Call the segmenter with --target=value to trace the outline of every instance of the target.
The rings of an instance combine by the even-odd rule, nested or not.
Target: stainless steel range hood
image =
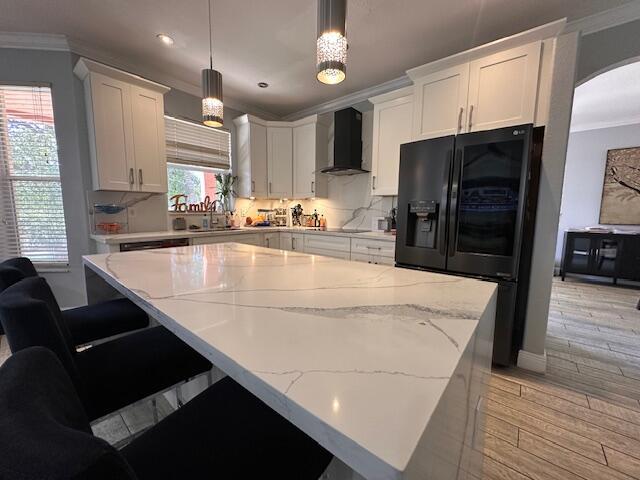
[[[332,175],[351,175],[365,173],[369,173],[369,171],[362,169],[362,113],[352,108],[347,108],[334,113],[334,164],[321,170],[321,173]]]

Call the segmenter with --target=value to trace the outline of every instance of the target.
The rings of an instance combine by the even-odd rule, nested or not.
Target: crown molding
[[[365,89],[313,106],[309,107],[283,117],[283,120],[288,121],[296,120],[302,118],[315,114],[322,114],[331,112],[352,106],[355,104],[365,101],[372,97],[395,90],[412,85],[412,82],[406,74],[395,79]]]
[[[640,1],[633,2],[617,7],[586,17],[567,23],[563,33],[567,33],[576,31],[580,31],[582,35],[589,35],[603,30],[621,25],[635,20],[640,19]]]
[[[56,51],[69,51],[70,47],[67,39],[65,35],[51,34],[25,33],[16,32],[0,32],[0,48],[25,49]]]
[[[588,131],[610,128],[621,127],[632,125],[640,125],[640,116],[635,117],[629,117],[625,119],[620,119],[620,120],[605,122],[607,121],[587,123],[575,126],[571,126],[570,133],[574,133]]]

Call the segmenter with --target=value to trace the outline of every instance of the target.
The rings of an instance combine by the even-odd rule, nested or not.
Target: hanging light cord
[[[209,37],[210,43],[209,41],[210,51],[210,68],[213,69],[212,58],[212,16],[211,18],[212,13],[211,0],[208,0],[208,6],[209,28]]]

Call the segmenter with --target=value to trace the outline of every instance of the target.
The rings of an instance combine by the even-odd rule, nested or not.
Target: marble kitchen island
[[[125,295],[221,369],[334,454],[357,473],[368,479],[445,479],[468,478],[469,473],[480,477],[478,457],[471,446],[482,447],[480,403],[485,389],[482,378],[490,369],[496,298],[496,284],[471,279],[232,243],[224,243],[164,249],[84,256],[87,288],[90,292],[112,288]]]

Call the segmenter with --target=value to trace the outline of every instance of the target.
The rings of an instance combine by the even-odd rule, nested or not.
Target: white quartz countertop
[[[360,238],[376,239],[394,242],[396,237],[390,233],[378,232],[347,232],[332,230],[321,230],[303,227],[243,227],[236,229],[219,230],[217,231],[209,230],[205,231],[201,230],[163,231],[146,232],[119,234],[104,235],[98,234],[91,234],[90,238],[97,242],[105,244],[118,244],[132,242],[138,242],[169,239],[217,236],[238,234],[257,233],[266,233],[283,232],[327,235],[344,236]]]
[[[357,471],[376,472],[373,478],[402,478],[419,442],[485,311],[494,305],[495,284],[472,279],[378,265],[351,262],[326,257],[232,243],[220,243],[185,247],[84,256],[84,263],[108,283],[143,308],[195,349]]]

